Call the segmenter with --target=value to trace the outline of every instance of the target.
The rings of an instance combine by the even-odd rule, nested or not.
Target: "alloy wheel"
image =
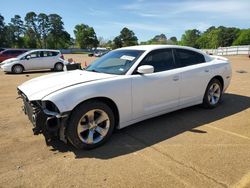
[[[86,144],[95,144],[101,141],[107,134],[109,130],[110,126],[110,120],[106,112],[102,110],[98,109],[94,109],[89,111],[83,115],[78,124],[77,131],[77,133],[81,141]]]

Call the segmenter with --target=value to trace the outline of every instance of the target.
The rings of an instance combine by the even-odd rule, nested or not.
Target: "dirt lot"
[[[49,147],[45,144],[43,136],[34,136],[31,129],[31,124],[21,111],[21,101],[16,99],[16,86],[27,80],[49,72],[26,73],[19,75],[15,75],[0,73],[0,151],[0,187],[214,187],[250,187],[250,59],[243,57],[230,57],[233,68],[233,79],[221,105],[213,110],[206,110],[197,106],[185,109],[145,121],[116,132],[108,143],[101,147],[91,151],[78,151],[61,143],[56,143]],[[82,55],[65,55],[65,59],[72,57],[81,63],[89,62],[94,59]],[[240,70],[244,70],[248,73],[236,73]]]

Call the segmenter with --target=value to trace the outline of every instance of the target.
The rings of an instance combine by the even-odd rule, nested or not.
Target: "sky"
[[[94,28],[98,37],[102,37],[107,40],[112,39],[119,34],[123,27],[127,27],[133,31],[140,41],[146,41],[161,33],[165,34],[169,38],[175,35],[179,40],[186,29],[197,29],[204,32],[208,27],[221,25],[229,27],[250,28],[250,0],[199,0],[150,0],[22,0],[6,0],[1,2],[0,7],[0,13],[5,19],[5,23],[9,23],[11,18],[17,14],[24,18],[27,12],[33,11],[38,14],[43,13],[50,14],[55,13],[60,15],[63,19],[65,30],[70,33],[73,38],[75,25],[82,23],[86,24]]]

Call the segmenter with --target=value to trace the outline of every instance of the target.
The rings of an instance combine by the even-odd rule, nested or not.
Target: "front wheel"
[[[205,94],[203,100],[203,106],[206,108],[215,108],[219,103],[221,98],[222,92],[222,86],[221,82],[217,79],[212,79],[209,83],[206,89]]]
[[[23,66],[19,65],[14,65],[12,69],[12,72],[16,74],[19,74],[23,72],[24,70]]]
[[[90,101],[82,104],[75,109],[72,113],[67,129],[66,133],[69,140],[76,148],[81,149],[92,149],[97,147],[101,145],[107,141],[111,137],[114,127],[114,114],[109,106],[102,102],[96,101]]]

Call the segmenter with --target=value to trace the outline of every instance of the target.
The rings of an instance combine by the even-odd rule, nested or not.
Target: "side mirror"
[[[28,60],[32,57],[29,55],[25,57],[27,58],[26,59]]]
[[[154,67],[150,65],[143,65],[139,67],[138,66],[137,72],[141,74],[149,74],[154,72]]]

